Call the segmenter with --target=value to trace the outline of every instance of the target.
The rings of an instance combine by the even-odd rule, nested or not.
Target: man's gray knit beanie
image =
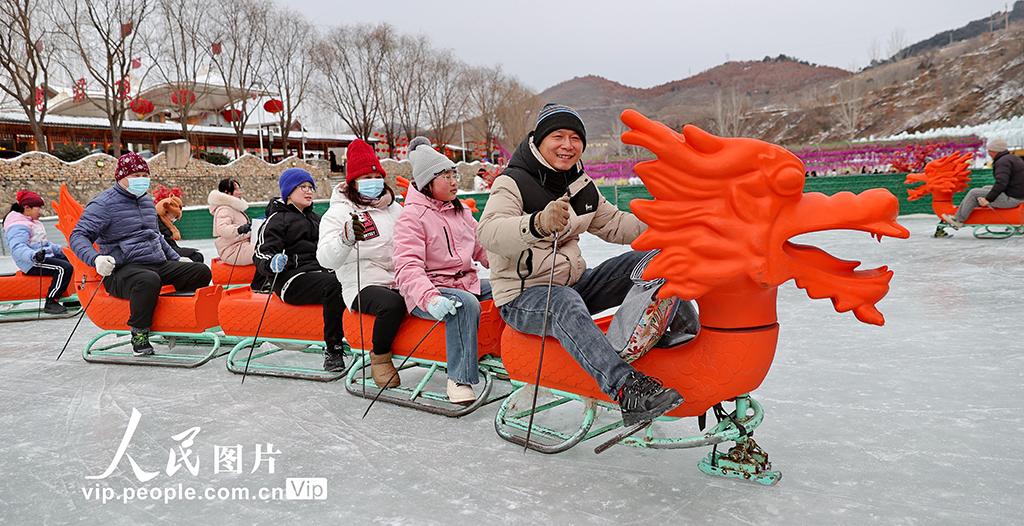
[[[416,188],[421,191],[427,188],[433,179],[445,171],[456,170],[456,164],[448,158],[431,147],[429,139],[419,136],[410,141],[408,158],[412,166],[412,175]]]

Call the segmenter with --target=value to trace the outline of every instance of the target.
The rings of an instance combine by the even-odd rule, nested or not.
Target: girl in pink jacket
[[[469,210],[456,197],[459,178],[454,162],[430,147],[427,138],[417,137],[410,143],[409,158],[412,165],[414,188],[409,189],[404,207],[395,226],[393,259],[396,272],[396,283],[411,313],[421,318],[445,321],[448,381],[447,394],[451,403],[471,403],[477,398],[471,386],[479,382],[477,336],[481,312],[480,301],[491,299],[490,284],[479,278],[474,260],[488,268],[487,252],[476,240],[477,223]]]

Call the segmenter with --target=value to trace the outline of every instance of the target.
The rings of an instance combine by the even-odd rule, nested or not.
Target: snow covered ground
[[[780,288],[778,312],[781,330],[775,364],[755,396],[765,406],[766,419],[755,435],[784,478],[774,487],[703,475],[695,465],[710,449],[661,451],[616,447],[598,456],[588,442],[553,457],[531,452],[501,440],[492,429],[497,403],[457,421],[381,403],[361,420],[367,401],[347,394],[342,384],[250,377],[240,386],[240,377],[225,370],[223,357],[194,370],[90,364],[81,359],[81,348],[99,330],[85,319],[62,358],[55,360],[76,319],[0,324],[0,522],[11,524],[283,524],[289,522],[411,524],[1012,524],[1021,521],[1024,461],[1013,445],[1024,429],[1024,356],[1019,337],[1024,283],[1024,239],[977,240],[963,230],[950,239],[933,239],[934,217],[901,217],[912,238],[877,242],[860,232],[828,232],[800,237],[838,256],[896,270],[890,294],[878,305],[887,318],[885,327],[864,326],[849,313],[835,314],[828,301],[812,300],[790,283]],[[294,490],[326,487],[325,500],[262,500],[259,490],[289,486]],[[125,455],[108,477],[94,480],[109,468],[135,409],[141,414]],[[590,237],[584,251],[592,265],[621,251]],[[215,470],[214,453],[236,452],[241,451],[241,473]],[[133,472],[128,456],[155,478],[143,483]],[[213,256],[212,241],[185,242]],[[249,500],[231,499],[232,488],[247,488]],[[696,433],[694,418],[676,424]],[[0,272],[12,268],[10,258],[0,258]],[[274,458],[273,475],[265,458]]]

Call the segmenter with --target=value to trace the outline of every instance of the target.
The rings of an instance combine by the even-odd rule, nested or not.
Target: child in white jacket
[[[329,210],[322,216],[317,253],[318,262],[324,267],[336,270],[336,275],[341,284],[345,303],[353,311],[376,316],[372,337],[371,374],[379,388],[400,386],[400,379],[393,364],[391,347],[407,310],[404,301],[395,284],[395,269],[392,262],[394,226],[402,206],[396,202],[394,190],[384,182],[385,173],[371,147],[362,140],[356,140],[349,146],[346,182],[338,185],[333,189]],[[359,242],[358,262],[355,246]],[[362,287],[357,287],[357,275]]]

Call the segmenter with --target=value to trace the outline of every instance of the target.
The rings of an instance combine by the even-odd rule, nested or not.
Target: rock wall
[[[237,179],[243,187],[245,199],[250,202],[263,201],[280,194],[277,179],[284,170],[294,167],[308,170],[317,182],[316,200],[329,198],[331,189],[331,174],[328,162],[315,160],[305,161],[292,156],[276,164],[269,164],[254,156],[246,155],[224,166],[213,165],[194,158],[190,158],[183,169],[168,169],[165,154],[161,153],[148,160],[151,172],[152,190],[159,184],[169,188],[178,187],[184,191],[184,205],[206,205],[209,191],[216,189],[220,180],[230,177]],[[84,204],[113,184],[116,159],[104,154],[93,154],[72,163],[67,163],[47,153],[30,152],[11,159],[0,159],[0,214],[6,214],[20,190],[32,190],[42,197],[50,214],[50,200],[57,200],[61,184],[66,184],[73,197]]]

